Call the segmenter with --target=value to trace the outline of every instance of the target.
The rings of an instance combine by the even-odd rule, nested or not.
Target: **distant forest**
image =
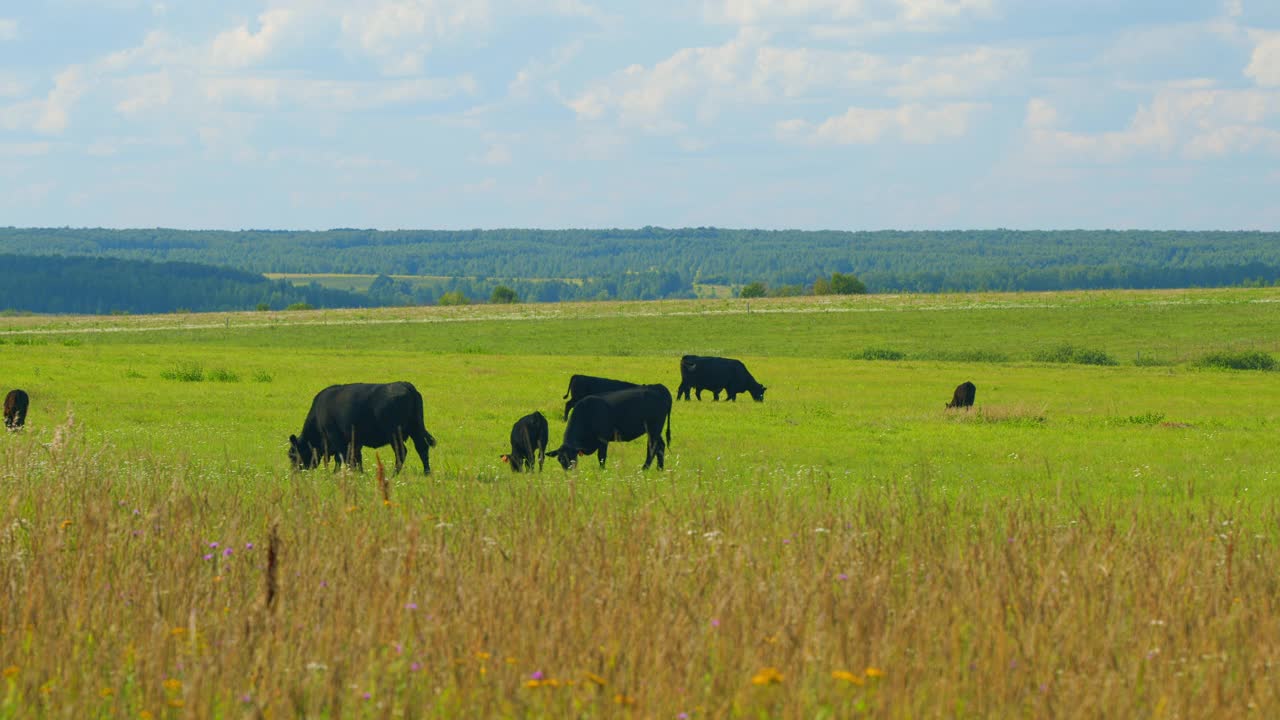
[[[210,311],[256,309],[284,309],[290,307],[362,307],[376,304],[364,295],[312,286],[296,287],[284,281],[271,281],[255,273],[191,263],[158,263],[110,258],[77,258],[0,255],[4,281],[0,283],[0,308],[40,313],[105,314],[116,313],[165,313],[177,311]]]
[[[512,288],[522,301],[692,297],[698,284],[740,287],[753,282],[791,295],[836,272],[856,275],[870,292],[1023,291],[1070,289],[1195,287],[1272,284],[1280,280],[1280,233],[1256,232],[1054,231],[782,231],[646,227],[637,229],[398,231],[339,229],[324,231],[217,231],[0,228],[0,253],[190,263],[257,273],[340,273],[433,276],[426,284],[379,278],[368,293],[321,295],[319,286],[298,289],[312,305],[432,303],[450,296],[485,302],[498,284]],[[269,283],[254,290],[212,291],[209,302],[181,301],[189,309],[214,309],[241,303],[291,304],[286,287]],[[89,284],[53,285],[65,300],[78,302],[76,312],[102,312],[98,308],[134,310],[110,296],[88,297]],[[0,298],[0,308],[36,309],[8,294]],[[129,265],[104,265],[99,272],[135,272]],[[156,274],[134,291],[145,294],[153,281],[164,288]]]

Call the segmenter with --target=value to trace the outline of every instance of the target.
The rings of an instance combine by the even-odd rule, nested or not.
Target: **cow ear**
[[[560,451],[558,448],[553,450],[545,451],[545,455],[549,457],[557,457]]]

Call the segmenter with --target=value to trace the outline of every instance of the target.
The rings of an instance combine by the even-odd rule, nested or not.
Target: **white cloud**
[[[489,0],[386,0],[354,4],[342,14],[340,24],[344,36],[367,54],[382,61],[384,72],[399,75],[421,73],[424,58],[437,43],[457,40],[467,34],[487,30],[491,20]]]
[[[116,111],[125,115],[131,115],[147,112],[167,105],[174,95],[173,80],[169,73],[163,71],[130,77],[122,82],[126,96],[115,104]]]
[[[1244,71],[1245,75],[1253,79],[1261,87],[1280,87],[1280,32],[1263,32],[1259,31],[1251,34],[1256,43],[1249,64]]]
[[[992,14],[995,0],[708,0],[704,6],[706,15],[711,21],[747,25],[766,25],[791,22],[804,23],[827,27],[844,25],[846,30],[856,32],[870,29],[879,32],[896,31],[934,31],[963,16]]]
[[[259,30],[254,34],[246,24],[220,34],[211,43],[211,59],[215,65],[227,68],[242,68],[256,64],[265,58],[277,47],[289,26],[295,18],[292,12],[286,9],[276,9],[261,14],[258,18]]]
[[[1025,125],[1029,128],[1035,130],[1041,130],[1055,127],[1058,123],[1058,112],[1052,104],[1041,98],[1032,98],[1027,104]]]
[[[1280,95],[1262,90],[1228,90],[1202,86],[1203,82],[1172,84],[1158,91],[1152,100],[1138,109],[1125,129],[1091,134],[1058,129],[1052,124],[1043,123],[1045,113],[1028,108],[1027,123],[1032,150],[1039,155],[1111,163],[1128,161],[1142,154],[1179,155],[1190,158],[1203,158],[1250,152],[1280,153],[1280,133],[1275,126],[1280,118]]]
[[[909,107],[927,107],[926,99],[974,99],[995,89],[1004,90],[1029,64],[1024,50],[983,47],[948,55],[894,59],[859,51],[841,51],[779,47],[767,44],[770,36],[755,29],[742,29],[734,39],[720,46],[682,49],[650,67],[632,65],[565,102],[582,120],[616,119],[619,125],[672,134],[685,130],[691,120],[706,124],[715,120],[727,105],[771,105],[785,101],[808,102],[839,99],[847,104],[850,95],[872,98],[895,98],[919,101]]]
[[[814,145],[836,145],[871,144],[886,140],[898,140],[913,144],[930,144],[967,135],[972,115],[986,106],[973,103],[952,103],[935,106],[908,104],[895,108],[869,108],[851,107],[844,114],[830,118],[816,125],[803,120],[789,120],[777,124],[777,134],[781,140]]]
[[[0,41],[8,41],[16,39],[18,35],[18,22],[12,19],[0,18]]]

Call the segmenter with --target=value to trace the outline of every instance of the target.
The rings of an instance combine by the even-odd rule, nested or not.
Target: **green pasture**
[[[727,486],[801,474],[843,493],[870,485],[911,481],[945,492],[1162,498],[1270,496],[1280,464],[1277,374],[1197,369],[1195,359],[1218,349],[1278,350],[1276,290],[962,296],[873,296],[833,303],[803,300],[725,301],[374,310],[145,318],[10,318],[0,337],[0,387],[25,387],[33,398],[29,432],[46,435],[73,413],[77,427],[123,454],[156,451],[197,462],[286,475],[286,437],[299,429],[315,392],[334,382],[409,380],[425,395],[427,428],[441,441],[432,458],[435,481],[515,481],[499,462],[512,420],[537,408],[551,421],[553,448],[563,430],[563,396],[569,375],[577,372],[678,386],[678,356],[687,352],[740,357],[768,389],[766,402],[676,402],[667,472],[653,477],[676,484],[691,476],[724,478]],[[1102,351],[1118,364],[1102,366],[1033,362],[1035,351],[1065,343]],[[606,476],[632,475],[643,461],[643,443],[612,445]],[[977,383],[977,407],[971,412],[943,411],[953,386],[966,379]],[[865,360],[885,349],[899,360]],[[202,381],[171,379],[197,369]],[[407,493],[427,486],[401,477]],[[597,475],[593,459],[578,474]]]

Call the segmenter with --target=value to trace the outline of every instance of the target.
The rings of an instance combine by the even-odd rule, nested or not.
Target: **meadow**
[[[1280,408],[1276,372],[1216,369],[1201,362],[1212,353],[1280,354],[1280,289],[1237,289],[679,301],[118,317],[0,317],[0,389],[24,387],[33,397],[27,430],[0,438],[0,674],[0,717],[981,717],[1272,716],[1280,709],[1278,661]],[[768,388],[765,403],[677,402],[666,471],[641,472],[643,443],[611,445],[608,466],[515,475],[499,462],[512,420],[537,408],[547,416],[557,446],[567,378],[577,372],[676,385],[681,353],[738,356]],[[366,472],[290,472],[285,451],[317,391],[334,382],[412,381],[426,398],[426,426],[439,440],[427,478],[413,452],[400,476],[380,476],[366,450]],[[956,383],[977,384],[977,406],[969,412],[942,409]]]

